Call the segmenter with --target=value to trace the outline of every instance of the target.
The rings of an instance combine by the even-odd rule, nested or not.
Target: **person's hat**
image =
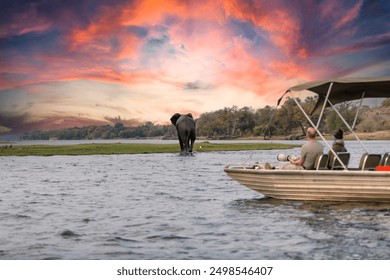
[[[343,131],[340,127],[334,134],[334,137],[337,139],[343,139]]]

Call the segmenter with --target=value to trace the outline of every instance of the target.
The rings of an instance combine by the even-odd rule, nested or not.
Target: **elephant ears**
[[[187,113],[186,116],[191,117],[189,118],[193,119],[193,115],[191,113]]]
[[[181,114],[177,113],[175,113],[170,119],[171,123],[174,125],[176,125],[177,120],[180,118]]]

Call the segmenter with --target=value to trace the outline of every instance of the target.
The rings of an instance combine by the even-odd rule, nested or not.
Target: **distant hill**
[[[361,116],[361,122],[357,125],[356,130],[358,132],[368,132],[383,131],[390,130],[390,107],[385,107],[381,106],[383,107],[377,107],[364,110],[364,111]]]

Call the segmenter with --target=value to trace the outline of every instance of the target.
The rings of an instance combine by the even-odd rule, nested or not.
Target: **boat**
[[[291,200],[332,201],[353,201],[390,202],[390,160],[389,151],[383,151],[383,154],[371,154],[360,140],[354,130],[358,113],[364,99],[371,98],[390,98],[390,77],[379,77],[375,78],[346,78],[314,81],[294,86],[288,89],[278,101],[275,111],[285,96],[290,95],[309,123],[316,131],[334,157],[330,170],[328,153],[321,155],[317,158],[314,170],[286,170],[281,168],[265,169],[262,164],[229,164],[224,167],[224,171],[233,179],[245,186],[267,197],[278,199]],[[336,153],[332,148],[318,129],[326,107],[330,107],[335,111],[351,133],[361,145],[363,150],[360,162],[359,168],[348,168],[349,153]],[[335,104],[360,99],[360,104],[352,125],[347,123],[335,106]],[[296,96],[301,91],[309,91],[319,96],[312,112],[305,112]],[[315,112],[320,112],[316,125],[310,116]]]

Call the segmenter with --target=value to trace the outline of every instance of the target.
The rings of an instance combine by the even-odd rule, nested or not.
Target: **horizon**
[[[233,106],[258,108],[275,105],[277,100],[287,88],[306,81],[339,77],[361,77],[390,76],[390,2],[357,0],[341,1],[322,1],[308,0],[296,6],[289,0],[249,2],[241,0],[217,1],[203,0],[198,2],[145,0],[141,1],[108,1],[104,0],[64,1],[54,0],[49,2],[19,0],[1,4],[0,45],[2,52],[0,59],[0,135],[13,135],[38,129],[47,130],[78,126],[113,124],[119,120],[126,125],[138,125],[150,121],[155,124],[167,124],[174,113],[192,113],[196,119],[203,113]]]

